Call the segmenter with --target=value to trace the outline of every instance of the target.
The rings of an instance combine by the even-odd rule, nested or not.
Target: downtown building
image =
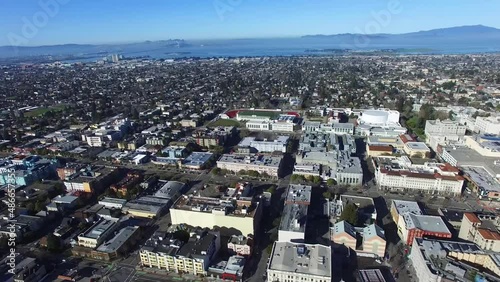
[[[412,245],[415,238],[431,237],[440,238],[451,238],[452,234],[447,227],[445,222],[438,216],[434,216],[424,215],[417,202],[400,200],[393,200],[390,211],[393,220],[396,224],[398,229],[398,234],[404,243],[408,245]]]
[[[381,189],[388,190],[413,191],[420,191],[426,193],[450,195],[461,195],[464,184],[464,178],[459,175],[459,170],[451,165],[438,163],[427,162],[423,164],[415,164],[406,156],[400,157],[380,157],[374,158],[375,176],[377,182]]]
[[[184,242],[174,238],[173,233],[169,233],[155,232],[152,236],[139,251],[140,263],[143,267],[155,268],[161,270],[178,273],[187,273],[195,275],[206,275],[209,267],[216,256],[220,248],[220,236],[219,232],[200,230],[196,230],[195,232],[191,232],[189,240]]]
[[[280,171],[280,167],[282,159],[282,157],[269,156],[249,154],[250,155],[230,154],[223,154],[217,162],[217,167],[221,169],[225,169],[236,173],[243,170],[246,171],[251,170],[256,171],[261,174],[266,173],[271,176],[278,177]]]
[[[275,242],[267,265],[267,281],[274,282],[299,282],[303,281],[314,282],[327,282],[332,281],[332,251],[330,246],[325,246],[317,244],[300,244],[288,242]]]

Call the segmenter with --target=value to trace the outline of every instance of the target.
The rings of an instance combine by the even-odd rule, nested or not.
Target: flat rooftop
[[[117,222],[113,220],[101,219],[83,234],[84,237],[89,238],[96,239],[113,227],[117,224]]]
[[[173,199],[176,195],[180,194],[182,190],[185,185],[185,183],[176,181],[168,181],[153,195],[158,198],[169,199]]]
[[[386,282],[386,280],[383,275],[381,271],[378,269],[362,269],[360,270],[359,271],[359,276],[360,282]]]
[[[331,268],[331,249],[329,246],[305,244],[296,244],[288,242],[275,242],[268,264],[268,269],[293,273],[299,273],[316,276],[325,277],[332,277]]]
[[[286,198],[285,202],[288,203],[297,203],[309,205],[311,200],[311,198],[312,186],[303,185],[297,184],[290,184],[287,190]]]
[[[488,192],[500,192],[500,182],[488,172],[485,168],[481,167],[466,166],[462,166],[461,168],[465,175],[481,189]]]
[[[189,196],[183,195],[177,200],[172,208],[174,209],[185,210],[196,212],[214,213],[223,214],[230,216],[253,217],[255,213],[257,203],[253,203],[250,201],[242,200],[238,200],[234,201],[231,199],[226,200],[222,199],[205,197]]]
[[[406,146],[413,150],[425,151],[429,151],[430,150],[427,145],[423,142],[408,142],[404,145]]]
[[[140,227],[136,226],[129,226],[122,228],[114,237],[100,245],[97,249],[97,251],[108,253],[112,253],[117,251],[138,229]]]
[[[119,204],[123,205],[128,201],[124,199],[105,197],[98,202],[100,203],[104,203]]]
[[[462,168],[465,167],[482,167],[489,172],[492,176],[500,175],[500,166],[494,164],[499,159],[495,157],[489,157],[483,156],[471,149],[466,147],[460,147],[456,146],[454,147],[446,147],[442,149],[445,150],[457,161],[457,166]]]
[[[403,214],[410,213],[415,214],[422,215],[423,213],[419,206],[417,202],[412,201],[398,200],[393,200],[391,205],[395,206],[397,213],[401,215]]]
[[[407,229],[413,228],[417,228],[424,231],[440,233],[447,233],[451,235],[451,233],[444,222],[441,217],[437,216],[419,215],[411,214],[407,214],[403,216],[405,220]]]
[[[300,232],[305,232],[305,227],[307,219],[308,206],[296,204],[286,204],[284,207],[280,224],[279,230],[285,231]]]
[[[247,165],[253,165],[279,168],[280,163],[283,157],[278,157],[259,155],[243,155],[225,154],[217,161],[223,163],[227,163]]]
[[[187,166],[201,166],[207,162],[212,158],[213,154],[208,152],[192,152],[188,157],[183,160],[183,164]]]

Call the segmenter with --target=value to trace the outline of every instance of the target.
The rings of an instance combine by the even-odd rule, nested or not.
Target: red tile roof
[[[467,217],[468,220],[473,223],[481,223],[481,220],[473,213],[464,213],[464,216]]]
[[[393,148],[390,146],[373,145],[371,145],[370,147],[369,145],[369,150],[372,151],[377,151],[392,152]]]
[[[485,239],[488,240],[500,240],[500,235],[499,233],[495,231],[491,231],[487,229],[483,229],[482,228],[478,229],[479,234]]]

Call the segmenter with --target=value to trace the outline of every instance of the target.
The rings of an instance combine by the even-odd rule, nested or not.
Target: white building
[[[399,125],[400,114],[398,111],[382,109],[376,110],[365,110],[361,112],[361,115],[358,120],[359,124],[368,124],[374,126],[381,126],[381,127],[395,124]]]
[[[464,182],[464,178],[458,174],[460,170],[448,164],[434,163],[425,163],[422,165],[413,164],[408,157],[404,156],[399,158],[393,157],[379,157],[374,160],[376,169],[375,174],[377,182],[381,189],[400,190],[419,190],[423,192],[435,194],[446,194],[457,195],[461,194]]]
[[[278,177],[282,157],[277,157],[258,155],[244,155],[228,154],[224,154],[217,162],[217,167],[221,169],[226,169],[230,171],[237,172],[244,170],[251,170],[256,171],[260,173],[267,173],[268,175]]]
[[[125,199],[121,199],[115,198],[105,197],[98,202],[98,204],[102,205],[107,208],[109,208],[122,209],[124,205],[125,205],[127,201]]]
[[[267,281],[280,282],[327,282],[332,280],[332,260],[331,249],[329,246],[306,244],[296,244],[288,242],[275,242],[271,253],[267,267]]]
[[[101,219],[86,231],[78,236],[78,245],[89,248],[95,248],[101,244],[107,237],[115,231],[118,226],[117,222],[115,220],[107,219]]]
[[[378,136],[397,136],[406,133],[406,128],[402,127],[400,123],[399,124],[400,112],[396,111],[384,109],[379,109],[375,110],[362,110],[358,119],[358,126],[356,129],[356,135],[367,136],[373,135]]]
[[[87,136],[85,141],[86,141],[89,146],[94,147],[102,147],[104,141],[102,136]]]
[[[271,130],[271,127],[269,122],[267,121],[247,121],[245,125],[247,129],[248,129],[252,131],[267,131]]]
[[[289,136],[279,136],[274,140],[268,140],[266,139],[262,140],[258,140],[254,137],[246,137],[237,145],[240,147],[249,147],[254,149],[259,152],[275,152],[277,151],[282,152],[286,152],[288,140],[289,140]]]
[[[461,136],[465,135],[466,129],[467,129],[465,125],[463,125],[456,121],[448,120],[441,121],[439,120],[427,120],[425,127],[425,134],[428,140],[432,136]]]
[[[262,206],[257,202],[252,202],[251,200],[243,200],[223,199],[200,197],[194,196],[190,197],[182,195],[170,209],[170,213],[172,224],[187,224],[193,226],[198,226],[204,228],[214,228],[214,226],[232,228],[240,231],[244,235],[255,234],[254,232],[259,224],[262,214]]]
[[[281,122],[277,121],[279,122],[274,122],[270,124],[270,130],[272,130],[274,132],[293,132],[295,128],[295,124],[290,122]]]
[[[499,135],[500,133],[500,116],[498,116],[482,117],[478,116],[476,119],[474,130],[475,131],[482,134],[490,134]]]
[[[199,232],[192,234],[188,242],[184,243],[174,238],[168,234],[163,234],[155,233],[145,244],[140,251],[140,255],[141,265],[145,267],[155,268],[178,273],[188,273],[196,275],[206,275],[209,266],[217,254],[220,248],[220,236],[219,232],[210,231],[201,233]]]

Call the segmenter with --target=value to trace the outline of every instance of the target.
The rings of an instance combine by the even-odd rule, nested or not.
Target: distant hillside
[[[116,44],[99,44],[95,45],[91,44],[66,44],[56,45],[34,46],[0,46],[0,57],[23,56],[57,55],[70,55],[68,54],[76,55],[93,55],[100,54],[104,55],[110,53],[120,53],[124,50],[134,51],[153,50],[167,47],[178,48],[182,48],[190,46],[188,43],[181,39],[168,39],[170,40],[148,41],[134,43]]]
[[[392,39],[411,39],[434,38],[450,39],[457,38],[470,38],[475,39],[480,38],[484,39],[495,38],[500,38],[500,29],[479,25],[472,26],[465,26],[445,28],[422,31],[400,34],[371,34],[367,35],[363,34],[353,34],[347,33],[347,34],[319,35],[306,35],[301,38],[319,38],[342,39],[348,39],[362,36],[366,38],[377,40]]]

